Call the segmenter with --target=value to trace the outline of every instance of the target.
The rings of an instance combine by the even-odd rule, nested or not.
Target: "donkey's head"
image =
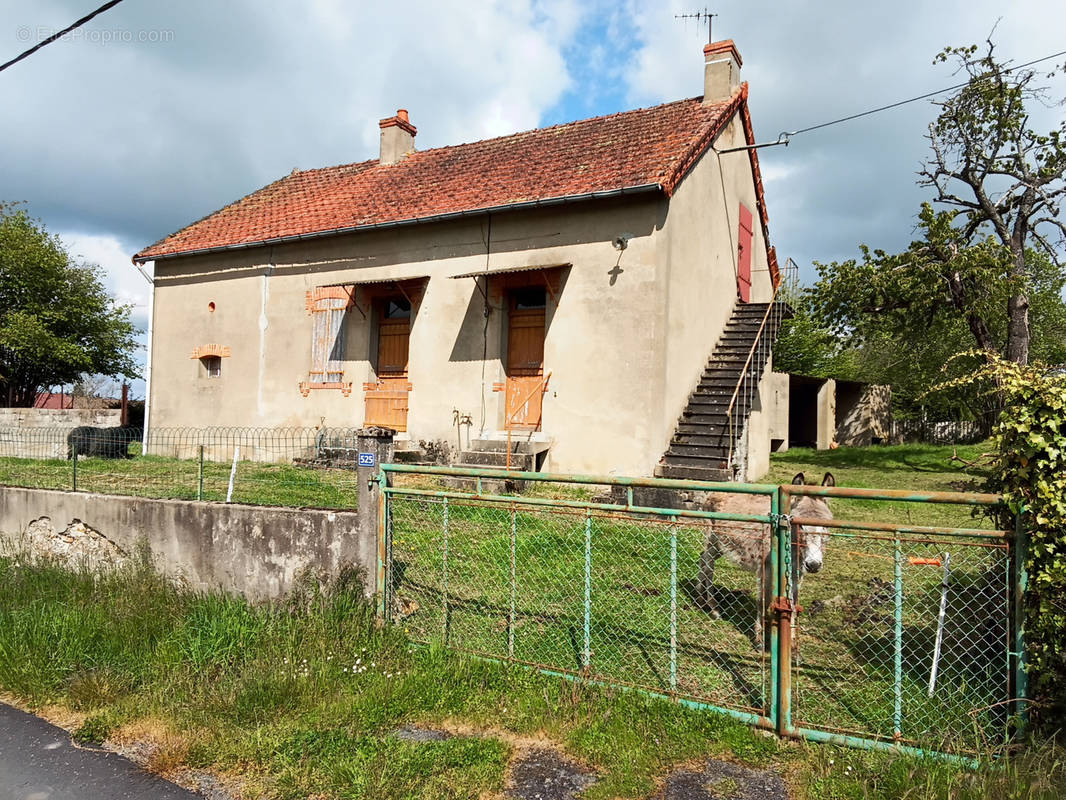
[[[797,540],[803,571],[813,573],[817,572],[823,567],[824,552],[823,547],[827,529],[823,526],[802,525],[796,529]],[[798,496],[792,498],[791,515],[799,517],[832,520],[833,516],[826,498],[818,497]],[[835,486],[835,478],[831,473],[826,472],[821,483],[822,486]],[[804,473],[798,473],[792,480],[793,485],[806,485]]]

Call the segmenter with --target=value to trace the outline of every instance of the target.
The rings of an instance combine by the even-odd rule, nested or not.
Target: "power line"
[[[793,131],[782,133],[779,141],[772,144],[782,143],[786,144],[789,137],[831,126],[888,110],[967,86],[971,81],[966,81],[961,83],[883,106]],[[1021,64],[1005,68],[1002,72],[1007,73],[1066,55],[1066,50]]]
[[[28,57],[38,50],[49,44],[90,21],[97,16],[119,4],[123,0],[111,0],[59,32],[53,34],[4,64],[0,65],[0,72],[6,69]]]

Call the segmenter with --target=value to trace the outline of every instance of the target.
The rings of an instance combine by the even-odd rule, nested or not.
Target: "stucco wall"
[[[298,425],[359,426],[365,413],[361,382],[372,379],[369,322],[355,309],[348,314],[345,378],[354,384],[349,398],[334,390],[314,390],[304,399],[297,388],[310,368],[311,322],[304,305],[305,292],[316,286],[353,281],[430,275],[424,296],[411,322],[409,428],[411,438],[454,440],[453,409],[473,415],[473,436],[499,430],[505,396],[491,387],[504,378],[502,356],[505,314],[494,306],[485,319],[482,298],[472,278],[453,280],[452,275],[488,268],[572,262],[557,298],[549,297],[544,364],[553,375],[544,401],[543,432],[555,441],[547,468],[569,471],[612,471],[624,474],[648,474],[658,454],[650,421],[661,417],[661,396],[647,376],[661,367],[663,343],[659,321],[646,310],[657,285],[654,239],[662,207],[658,200],[639,199],[492,217],[491,252],[486,258],[487,219],[406,228],[219,255],[191,257],[157,263],[151,425]],[[203,376],[191,349],[207,343],[229,347],[220,379]],[[622,255],[610,243],[623,232],[634,235]]]
[[[305,568],[335,573],[343,566],[360,566],[371,592],[376,575],[376,530],[362,530],[357,512],[272,508],[226,504],[136,498],[5,487],[0,488],[0,536],[15,544],[32,523],[46,516],[52,529],[61,532],[76,522],[100,534],[127,554],[133,552],[142,537],[147,542],[157,567],[169,576],[183,580],[194,589],[219,589],[240,593],[254,601],[280,598],[291,590],[294,578]]]
[[[657,423],[658,457],[666,448],[680,416],[737,302],[737,252],[740,202],[754,214],[751,302],[768,302],[773,292],[749,155],[743,151],[719,156],[709,151],[697,162],[670,200],[657,255],[665,279],[660,299],[661,315],[665,322],[665,357],[661,374],[662,414]],[[759,463],[766,458],[757,454],[770,449],[766,422],[756,420],[749,428],[748,451]],[[745,144],[742,121],[736,116],[714,143],[717,148],[724,149]]]

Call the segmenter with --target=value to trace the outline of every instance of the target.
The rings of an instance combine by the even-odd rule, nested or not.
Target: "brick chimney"
[[[407,109],[398,109],[396,116],[380,120],[379,124],[381,132],[379,164],[384,165],[390,165],[398,162],[415,150],[414,139],[418,130],[409,122]]]
[[[705,80],[703,104],[706,105],[722,101],[729,98],[740,84],[740,68],[742,64],[741,57],[732,39],[710,43],[704,47],[705,63]]]

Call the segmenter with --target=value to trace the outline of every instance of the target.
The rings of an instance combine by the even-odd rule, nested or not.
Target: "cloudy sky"
[[[182,0],[127,0],[68,38],[50,45],[0,75],[0,200],[20,200],[78,255],[104,266],[117,297],[134,305],[134,318],[145,327],[149,286],[130,264],[130,255],[149,243],[292,170],[376,158],[379,119],[408,107],[422,148],[462,142],[701,94],[704,28],[673,17],[695,9],[678,0],[514,0],[510,2],[442,0],[378,3],[337,0]],[[993,28],[1001,57],[1022,63],[1063,49],[1066,6],[1061,0],[954,0],[884,3],[723,0],[715,5],[715,38],[733,38],[741,51],[757,140],[951,85],[958,80],[950,67],[931,63],[943,45],[980,42]],[[782,257],[794,257],[809,278],[811,261],[851,258],[860,242],[890,249],[907,245],[924,191],[915,185],[915,171],[927,152],[923,134],[936,109],[923,102],[798,137],[790,145],[761,151],[773,241]],[[98,6],[99,0],[0,0],[0,62]],[[1062,119],[1064,108],[1039,109],[1044,128]]]

